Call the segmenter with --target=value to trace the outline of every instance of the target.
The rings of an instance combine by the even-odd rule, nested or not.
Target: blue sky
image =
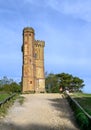
[[[45,71],[53,73],[59,73],[63,72],[73,74],[71,75],[77,76],[83,79],[85,84],[84,92],[88,92],[91,93],[90,78],[91,80],[91,0],[37,0],[0,0],[0,77],[6,76],[14,79],[17,81],[21,80],[22,70],[22,55],[21,51],[22,39],[22,32],[23,28],[29,26],[29,27],[33,27],[35,30],[35,38],[39,40],[44,40],[46,44],[45,47]]]

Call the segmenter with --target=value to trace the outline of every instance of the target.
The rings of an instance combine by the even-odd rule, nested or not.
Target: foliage
[[[3,79],[0,80],[0,91],[1,91],[9,93],[17,93],[21,92],[21,85],[15,82],[11,79],[9,79],[5,76],[4,75]]]
[[[0,91],[4,91],[10,93],[8,92],[17,93],[21,92],[21,87],[16,83],[14,82],[10,84],[5,84],[1,89],[0,87]]]
[[[77,112],[76,119],[79,125],[82,130],[86,130],[88,128],[89,124],[89,120],[86,115],[82,112],[79,112],[78,114]]]
[[[46,91],[50,93],[51,92],[60,92],[60,87],[62,90],[63,91],[67,90],[66,89],[72,92],[81,91],[81,89],[82,89],[84,85],[84,81],[81,79],[77,77],[72,76],[72,75],[67,73],[53,74],[52,73],[48,74],[46,72],[46,77],[45,75],[46,79],[45,81],[46,85]]]
[[[46,76],[45,85],[46,83],[46,91],[50,93],[52,92],[55,93],[59,92],[59,85],[57,76],[54,74],[50,73],[50,74]]]
[[[5,75],[0,81],[0,87],[4,87],[2,86],[6,84],[10,84],[15,81],[12,80],[14,79],[8,79]]]
[[[78,91],[82,91],[80,90],[82,89],[84,85],[84,81],[78,77],[75,77],[70,74],[66,73],[60,73],[62,74],[57,74],[58,77],[60,81],[60,85],[63,89],[63,91],[67,89],[72,92],[76,91],[74,92]]]

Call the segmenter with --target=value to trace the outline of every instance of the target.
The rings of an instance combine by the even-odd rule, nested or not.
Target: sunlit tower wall
[[[23,48],[22,46],[23,50],[22,48],[23,54],[23,60],[22,75],[22,92],[31,91],[35,91],[35,81],[34,77],[35,79],[34,72],[34,45],[33,47],[34,39],[34,29],[32,28],[24,28],[23,33]]]
[[[36,40],[34,44],[35,59],[35,64],[36,70],[35,74],[36,78],[36,92],[45,92],[45,82],[44,67],[44,50],[45,42],[43,41]]]

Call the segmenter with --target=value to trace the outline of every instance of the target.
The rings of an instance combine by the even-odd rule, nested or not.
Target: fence
[[[15,93],[13,94],[4,100],[0,102],[0,107],[3,105],[12,98],[16,95]]]
[[[83,125],[82,128],[82,130],[90,130],[91,128],[91,116],[82,108],[78,102],[69,95],[66,93],[65,96],[68,100],[71,106],[73,106],[72,110],[73,109],[74,109],[74,113],[78,107],[84,114],[87,118],[88,119],[88,123],[87,125],[85,121],[85,124],[82,120]],[[80,123],[78,122],[80,125],[81,123],[80,121]],[[84,119],[83,118],[83,120],[84,120]]]
[[[67,98],[71,98],[69,99],[73,101],[71,102],[74,102],[84,113],[91,121],[91,116],[82,108],[76,100],[71,97],[72,96],[66,95],[69,97]]]

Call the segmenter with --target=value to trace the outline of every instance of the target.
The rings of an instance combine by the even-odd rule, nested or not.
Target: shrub
[[[3,91],[9,93],[17,93],[21,92],[21,86],[15,82],[10,83],[12,84],[5,84],[1,89],[0,87],[0,91]]]
[[[78,112],[78,114],[76,114],[76,119],[79,125],[82,130],[87,130],[89,125],[89,121],[86,115],[82,112]]]

